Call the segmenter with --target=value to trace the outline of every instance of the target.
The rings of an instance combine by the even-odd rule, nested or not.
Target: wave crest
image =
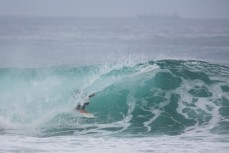
[[[229,68],[204,62],[196,61],[162,60],[138,63],[126,62],[101,66],[70,67],[36,68],[25,69],[10,68],[0,69],[0,102],[1,106],[0,113],[0,130],[23,128],[21,129],[38,129],[41,134],[49,135],[70,134],[118,134],[122,133],[143,134],[167,134],[171,135],[192,132],[203,132],[228,133],[229,103]],[[87,109],[96,115],[96,119],[92,120],[80,118],[74,111],[74,107],[80,102],[85,95],[96,91],[96,96],[92,98],[90,104]],[[75,92],[80,89],[80,94]]]

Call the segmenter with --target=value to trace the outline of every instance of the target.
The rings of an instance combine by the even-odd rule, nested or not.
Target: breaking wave
[[[109,134],[118,135],[122,134],[131,135],[176,135],[189,132],[207,132],[219,134],[228,134],[229,128],[229,68],[222,66],[199,61],[159,60],[161,61],[150,61],[138,63],[131,61],[127,61],[114,64],[85,66],[81,67],[64,66],[47,68],[0,68],[0,132],[11,131],[42,136],[71,135],[86,135],[90,134],[95,135],[104,135]],[[95,115],[96,119],[89,119],[80,117],[74,109],[77,104],[85,97],[83,96],[95,92],[96,96],[91,99],[90,104],[86,109]]]

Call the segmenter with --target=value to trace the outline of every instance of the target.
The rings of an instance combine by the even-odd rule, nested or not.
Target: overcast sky
[[[0,15],[2,16],[6,15],[33,16],[84,16],[119,17],[123,17],[136,16],[140,14],[156,14],[167,15],[177,13],[180,17],[195,18],[229,18],[229,0],[0,0]]]

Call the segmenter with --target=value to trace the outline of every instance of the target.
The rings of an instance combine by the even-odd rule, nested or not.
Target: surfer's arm
[[[95,93],[93,93],[89,95],[88,98],[89,99],[95,96]]]

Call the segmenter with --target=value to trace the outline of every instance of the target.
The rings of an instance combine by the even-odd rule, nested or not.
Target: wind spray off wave
[[[229,68],[204,62],[196,61],[160,60],[162,61],[151,61],[139,63],[127,62],[101,66],[101,65],[92,66],[76,67],[26,68],[4,68],[0,69],[0,128],[2,132],[11,129],[18,131],[28,133],[28,128],[31,132],[30,135],[37,135],[46,136],[71,134],[80,135],[111,135],[129,134],[134,136],[143,135],[177,135],[190,132],[195,133],[206,133],[228,134],[229,124]],[[89,119],[81,118],[75,113],[74,109],[84,96],[92,92],[96,92],[96,96],[92,98],[90,104],[87,109],[95,115],[97,119]],[[76,90],[81,90],[80,94],[75,94]]]

